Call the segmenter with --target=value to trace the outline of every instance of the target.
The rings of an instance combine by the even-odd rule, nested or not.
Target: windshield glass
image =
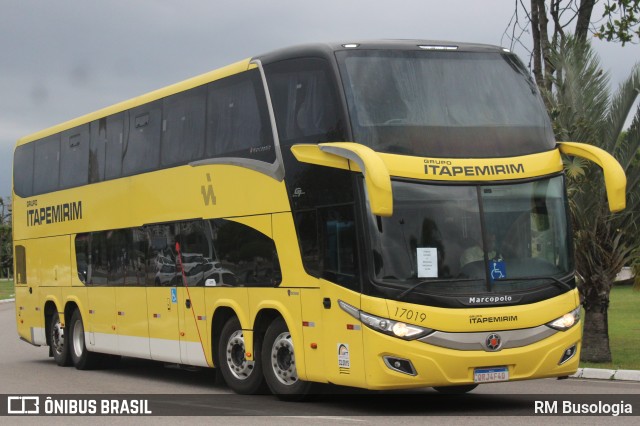
[[[518,156],[552,149],[555,143],[548,116],[536,88],[527,71],[513,54],[493,52],[457,52],[366,50],[362,51],[341,51],[336,53],[341,73],[355,141],[380,152],[451,158]]]
[[[526,183],[502,185],[456,186],[434,185],[397,181],[393,181],[394,215],[387,218],[370,217],[369,230],[375,281],[405,290],[414,287],[416,293],[453,295],[516,291],[557,284],[559,280],[573,271],[573,264],[568,237],[566,208],[562,176]]]

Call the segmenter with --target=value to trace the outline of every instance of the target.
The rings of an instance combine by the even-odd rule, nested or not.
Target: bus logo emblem
[[[486,345],[489,350],[493,351],[497,351],[500,347],[502,342],[501,343],[501,338],[498,334],[494,333],[492,333],[487,337],[486,341]]]
[[[214,192],[213,186],[211,183],[211,176],[207,172],[206,177],[208,185],[201,185],[201,192],[205,205],[208,206],[211,204],[214,205],[216,204],[216,198]]]

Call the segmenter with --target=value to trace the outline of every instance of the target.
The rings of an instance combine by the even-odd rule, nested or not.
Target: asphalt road
[[[0,394],[9,395],[43,394],[48,395],[72,394],[83,398],[127,395],[132,398],[143,398],[153,394],[157,400],[153,417],[47,417],[47,424],[91,423],[96,424],[172,424],[186,420],[175,417],[157,417],[185,410],[195,414],[215,414],[215,423],[222,421],[232,424],[325,424],[329,423],[418,424],[433,421],[438,424],[536,424],[560,421],[564,424],[601,424],[607,422],[618,424],[636,424],[640,413],[640,383],[632,382],[571,379],[559,381],[552,379],[482,385],[466,396],[443,396],[430,389],[424,389],[402,392],[367,392],[328,386],[309,402],[295,403],[280,401],[271,395],[245,396],[235,395],[223,384],[216,380],[215,370],[202,369],[191,371],[152,362],[126,358],[115,368],[106,370],[79,371],[72,367],[59,368],[48,354],[48,348],[32,346],[18,339],[15,326],[14,303],[3,303],[0,309]],[[541,417],[535,413],[534,400],[551,401],[578,394],[592,394],[591,398],[613,398],[612,403],[626,399],[632,403],[634,417]],[[211,418],[196,416],[186,418],[187,424],[211,424]],[[28,424],[45,419],[11,417],[11,422]]]

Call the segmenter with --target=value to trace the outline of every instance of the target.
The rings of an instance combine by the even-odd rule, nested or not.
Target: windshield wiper
[[[447,282],[453,282],[451,283],[462,282],[483,281],[485,278],[472,278],[462,279],[448,278],[450,279],[427,280],[421,281],[417,283],[405,290],[399,295],[397,296],[397,300],[401,300],[404,296],[410,293],[420,286],[424,284],[438,283]]]
[[[554,277],[548,276],[542,277],[521,277],[511,278],[495,279],[494,282],[517,281],[523,281],[544,280],[552,280],[557,287],[568,291],[572,290],[572,287],[566,282]],[[566,279],[568,277],[562,277]]]

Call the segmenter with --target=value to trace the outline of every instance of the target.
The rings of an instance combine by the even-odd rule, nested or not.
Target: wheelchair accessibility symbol
[[[506,268],[504,260],[500,259],[501,260],[494,260],[490,261],[490,273],[492,280],[502,279],[506,278]]]

